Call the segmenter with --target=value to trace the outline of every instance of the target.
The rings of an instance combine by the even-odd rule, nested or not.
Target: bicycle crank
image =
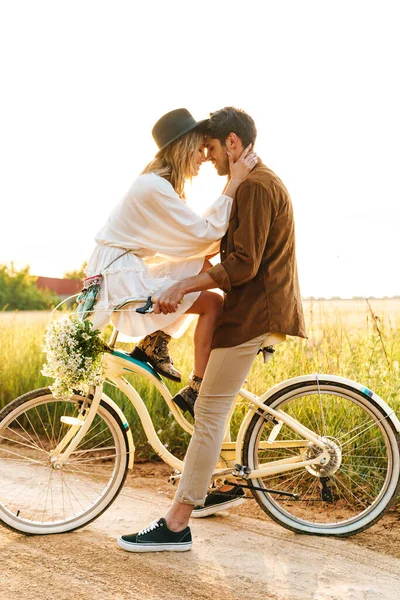
[[[298,494],[271,489],[263,488],[251,485],[251,486],[239,483],[235,483],[242,488],[252,489],[278,495],[287,496],[297,500],[300,496]],[[235,464],[232,473],[235,477],[241,479],[248,480],[251,473],[251,469],[245,465]],[[229,485],[232,482],[226,481],[224,483]]]
[[[290,497],[298,501],[299,497],[298,494],[271,489],[258,487],[256,486],[243,484],[236,482],[235,484],[239,487],[248,489],[252,490],[261,491],[265,493],[276,494],[278,495]],[[223,485],[232,485],[232,481],[225,480]],[[229,493],[225,492],[226,495],[229,495]],[[236,497],[238,496],[233,496]]]

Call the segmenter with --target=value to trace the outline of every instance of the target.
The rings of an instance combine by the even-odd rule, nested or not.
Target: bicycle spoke
[[[38,441],[39,446],[44,452],[45,450],[45,449],[39,436],[36,430],[36,429],[32,423],[28,412],[24,414],[29,423],[32,430]]]
[[[93,446],[89,449],[86,451],[94,451],[97,449],[102,449],[103,447],[102,445],[110,440],[112,440],[113,439],[111,435],[104,440],[99,441],[97,445]],[[86,444],[82,444],[81,446],[78,446],[78,449],[81,448],[80,452],[85,452],[86,450],[82,447]]]
[[[344,488],[347,493],[347,498],[350,497],[353,499],[353,503],[351,505],[354,511],[354,506],[358,506],[360,504],[365,508],[369,505],[361,501],[360,497],[355,494],[344,482],[341,478],[335,477],[334,480],[338,488],[341,486]]]
[[[85,440],[81,440],[81,441],[77,448],[78,450],[82,445],[83,444],[89,444],[90,441],[99,435],[100,435],[104,432],[100,431],[91,438],[88,438],[88,440],[85,436]],[[101,425],[101,421],[98,421],[95,426],[92,422],[92,425],[87,434],[88,435]]]
[[[43,450],[37,447],[27,443],[23,443],[18,441],[11,438],[8,438],[4,436],[0,435],[0,439],[10,442],[12,444],[16,445],[33,449],[42,453],[44,451]],[[5,451],[7,450],[4,447],[0,446],[0,452]]]
[[[36,444],[35,440],[33,438],[22,425],[22,424],[19,423],[18,419],[16,419],[16,422],[23,431],[27,434],[29,440],[30,438],[31,442],[36,449],[40,451],[44,451],[43,447],[40,445]]]
[[[40,421],[42,426],[42,430],[43,430],[49,442],[51,448],[51,441],[48,434],[47,428],[44,424],[41,417],[39,412],[37,408],[38,407],[35,407],[35,411]]]
[[[36,460],[29,457],[23,457],[24,461],[37,464],[44,464],[42,461]],[[19,459],[22,459],[22,456],[19,454],[10,450],[3,448],[1,448],[1,451],[10,454],[14,455],[19,457]]]
[[[88,478],[79,477],[79,475],[90,475],[90,473],[87,473],[83,471],[77,470],[72,470],[68,472],[70,472],[74,474],[83,485],[79,486],[75,486],[79,491],[82,495],[83,494],[89,501],[90,499],[83,490],[83,486],[86,487],[96,493],[96,495],[99,493],[97,488],[90,484]],[[65,474],[69,471],[63,473],[65,478]]]
[[[372,419],[368,422],[370,423],[365,423],[361,424],[358,428],[356,428],[346,434],[348,435],[354,432],[355,431],[359,430],[363,427],[365,428],[358,432],[358,434],[352,437],[343,444],[342,443],[342,448],[368,431],[373,427],[376,427],[377,421],[373,421]],[[342,438],[338,440],[340,441],[346,436],[342,436]]]

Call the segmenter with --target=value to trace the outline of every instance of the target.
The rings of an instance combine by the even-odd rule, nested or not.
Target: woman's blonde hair
[[[168,145],[168,146],[157,153],[153,160],[149,162],[143,170],[141,174],[154,173],[168,180],[174,188],[178,195],[185,199],[184,186],[186,180],[191,180],[194,169],[196,153],[200,145],[204,139],[204,134],[197,130],[192,130]]]

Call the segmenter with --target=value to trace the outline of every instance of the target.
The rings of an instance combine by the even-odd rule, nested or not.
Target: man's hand
[[[159,314],[161,313],[166,314],[176,312],[179,304],[185,294],[180,283],[176,283],[160,295],[157,301],[154,305],[154,313]]]
[[[216,287],[216,281],[206,272],[204,272],[189,278],[187,278],[173,285],[160,295],[157,301],[154,305],[154,313],[159,314],[161,313],[166,314],[176,312],[179,304],[185,295],[192,292],[208,290]]]

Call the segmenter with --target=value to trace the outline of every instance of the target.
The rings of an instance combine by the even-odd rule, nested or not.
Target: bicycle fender
[[[131,430],[124,414],[118,405],[108,396],[103,392],[102,395],[102,400],[107,404],[117,413],[120,418],[127,435],[129,450],[128,469],[132,470],[134,463],[134,459],[135,447]]]
[[[344,385],[353,388],[367,396],[383,409],[392,423],[397,432],[400,433],[400,421],[397,417],[393,409],[381,398],[374,392],[360,383],[340,376],[327,374],[317,374],[313,374],[300,376],[286,380],[276,385],[260,396],[259,400],[263,403],[279,391],[286,387],[303,382],[317,381],[326,379],[332,382]]]

